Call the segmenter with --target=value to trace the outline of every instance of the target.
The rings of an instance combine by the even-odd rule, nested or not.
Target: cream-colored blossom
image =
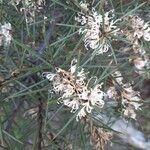
[[[113,87],[109,87],[107,91],[107,94],[108,98],[116,98],[117,94],[115,87],[111,86]]]
[[[21,4],[22,8],[21,6],[20,11],[24,13],[25,14],[25,18],[27,23],[32,23],[34,21],[36,14],[36,13],[40,12],[43,8],[43,5],[45,5],[45,0],[35,0],[37,1],[33,0],[12,0],[10,3],[16,7],[17,5]]]
[[[95,86],[95,87],[90,90],[89,101],[90,99],[90,101],[93,106],[96,105],[100,107],[101,109],[104,105],[104,101],[102,100],[105,95],[103,91],[101,89],[101,85],[99,84]]]
[[[139,39],[132,36],[132,34],[128,34],[131,35],[131,40],[129,37],[128,39],[130,40],[133,45],[132,44],[132,48],[128,48],[128,50],[132,51],[134,56],[135,57],[132,57],[128,60],[134,64],[135,73],[136,71],[139,75],[143,75],[145,72],[145,70],[150,68],[149,57],[147,54],[146,50],[144,48],[139,41]]]
[[[81,1],[80,4],[81,8],[86,11],[88,11],[89,3],[85,3]]]
[[[4,25],[0,24],[0,45],[4,44],[4,46],[8,46],[11,42],[12,38],[12,33],[11,35],[12,28],[10,23],[5,23],[3,24]]]
[[[149,57],[146,52],[144,48],[142,47],[138,41],[139,40],[135,40],[133,46],[132,46],[134,54],[135,52],[135,57],[131,59],[131,62],[133,62],[135,68],[135,72],[136,72],[141,75],[145,72],[145,70],[150,68]]]
[[[124,115],[133,119],[136,120],[136,114],[133,108],[127,107],[124,109]]]
[[[122,75],[120,71],[115,71],[112,75],[119,84],[122,85],[123,83],[122,84],[123,79]]]
[[[143,38],[145,41],[150,41],[150,26],[149,24],[144,22],[144,20],[143,20],[138,16],[130,16],[125,18],[128,22],[130,27],[132,28],[130,29],[126,29],[124,32],[125,34],[131,42],[134,42],[135,40]]]
[[[96,54],[100,54],[108,51],[110,46],[109,44],[109,40],[111,37],[111,35],[116,35],[119,29],[116,25],[116,23],[120,20],[114,20],[114,15],[112,10],[108,12],[104,13],[104,15],[102,15],[96,12],[95,8],[93,6],[92,10],[89,10],[88,7],[85,7],[86,5],[84,6],[86,11],[78,13],[77,17],[75,17],[75,20],[83,26],[83,27],[79,29],[79,34],[84,34],[84,38],[83,39],[85,47],[87,50],[91,49],[95,50],[96,48]],[[82,2],[81,8],[83,4],[84,5]]]
[[[148,63],[146,59],[145,61],[142,57],[138,57],[133,60],[134,62],[135,68],[140,71],[141,70],[145,67],[146,67],[147,63]]]
[[[42,5],[44,2],[45,4],[45,0],[36,0],[36,4],[35,1],[31,0],[11,0],[11,3],[13,3],[17,5],[19,5],[19,3],[21,3],[25,5],[26,6],[30,6],[34,4]]]
[[[129,116],[130,113],[130,117],[134,119],[135,119],[136,115],[135,110],[141,109],[140,108],[142,102],[142,98],[140,96],[139,92],[133,90],[132,86],[130,85],[132,84],[124,84],[122,95],[122,103],[125,108],[124,109],[124,115]]]
[[[116,80],[112,83],[114,83],[114,86],[109,87],[107,91],[107,95],[109,98],[116,99],[120,101],[123,107],[123,114],[128,117],[135,119],[136,119],[136,114],[135,110],[141,109],[140,108],[140,107],[142,104],[142,99],[139,92],[134,90],[131,84],[129,83],[125,83],[123,82],[123,78],[121,72],[119,71],[117,71],[113,73],[113,75],[114,79],[112,80]]]
[[[145,56],[146,52],[144,48],[140,45],[137,39],[136,39],[133,44],[132,49],[133,47],[133,52],[136,54],[138,54],[142,56]]]
[[[50,73],[46,72],[43,74],[48,80],[52,82],[53,89],[50,91],[53,91],[60,96],[59,99],[60,100],[61,100],[64,105],[70,108],[72,113],[74,113],[78,111],[76,118],[77,121],[83,117],[84,117],[89,113],[91,113],[95,106],[102,108],[104,105],[104,101],[103,101],[105,94],[101,89],[101,84],[97,84],[95,87],[91,88],[89,88],[87,84],[88,82],[88,80],[86,76],[87,73],[85,73],[83,68],[77,68],[77,60],[74,59],[71,64],[69,71],[66,71],[59,68],[56,68],[56,73]]]

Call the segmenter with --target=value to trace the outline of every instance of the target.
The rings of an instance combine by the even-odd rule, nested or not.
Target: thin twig
[[[39,126],[38,131],[38,150],[42,150],[42,140],[43,142],[42,132],[43,118],[42,114],[43,108],[43,103],[41,99],[39,97],[39,105],[38,118],[38,122]]]

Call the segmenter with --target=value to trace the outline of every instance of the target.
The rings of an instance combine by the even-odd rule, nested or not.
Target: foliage
[[[0,27],[6,23],[10,23],[9,33],[12,36],[11,43],[1,44],[1,37],[5,35],[0,34],[0,87],[1,93],[0,114],[0,147],[3,149],[17,150],[28,149],[46,150],[50,149],[55,150],[64,149],[68,150],[73,149],[81,149],[104,148],[105,143],[110,140],[110,136],[113,131],[109,125],[113,122],[105,123],[96,116],[100,116],[106,115],[117,119],[121,116],[124,116],[124,110],[129,103],[118,103],[120,94],[126,100],[125,92],[129,99],[133,98],[137,93],[133,96],[134,91],[139,91],[140,95],[143,99],[140,106],[141,110],[134,110],[138,114],[136,122],[140,122],[144,119],[145,126],[138,126],[147,134],[149,130],[148,128],[149,110],[149,100],[147,97],[148,93],[143,92],[143,85],[149,86],[148,82],[150,77],[149,67],[146,66],[149,59],[149,54],[150,42],[143,39],[144,35],[134,41],[138,41],[144,50],[144,55],[134,51],[140,48],[133,48],[133,42],[128,36],[131,32],[127,33],[127,30],[132,31],[131,27],[128,28],[127,24],[132,17],[137,15],[142,18],[145,22],[148,22],[149,12],[149,2],[142,0],[117,0],[115,1],[109,0],[106,4],[104,0],[87,0],[90,8],[93,4],[97,12],[103,17],[106,11],[112,10],[116,18],[124,19],[117,23],[117,28],[123,29],[124,35],[109,35],[108,41],[109,49],[106,53],[101,53],[97,55],[96,48],[90,47],[86,48],[85,43],[85,33],[79,34],[80,29],[86,30],[86,26],[75,20],[75,17],[80,17],[84,14],[89,15],[83,8],[79,0],[61,0],[29,1],[29,4],[25,3],[28,1],[11,0],[0,0]],[[53,87],[52,83],[42,76],[43,72],[56,73],[57,67],[69,72],[70,64],[75,57],[77,61],[75,76],[77,75],[77,70],[83,68],[88,73],[87,78],[90,78],[89,85],[91,89],[97,84],[103,83],[102,89],[106,94],[109,87],[117,87],[120,93],[112,97],[116,100],[105,102],[107,105],[100,109],[97,105],[92,112],[77,122],[75,118],[81,108],[74,113],[70,113],[70,109],[63,102],[58,104],[59,94],[49,92]],[[121,73],[120,77],[113,74],[119,70]],[[132,89],[127,94],[126,91],[132,85]],[[129,87],[123,86],[126,83],[130,83]],[[121,77],[125,77],[120,81],[116,80]],[[111,28],[112,32],[116,29]],[[135,117],[131,117],[127,115],[130,119]],[[109,95],[109,99],[113,98]],[[2,43],[5,41],[2,38]]]

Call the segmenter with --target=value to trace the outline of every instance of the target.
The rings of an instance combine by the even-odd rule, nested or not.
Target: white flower
[[[107,39],[105,38],[101,40],[99,44],[99,48],[97,54],[100,54],[108,51],[110,46],[109,45],[107,42]]]
[[[24,12],[24,13],[26,16],[26,23],[32,23],[34,21],[36,14],[40,12],[43,8],[43,5],[45,5],[45,0],[35,0],[37,1],[33,0],[16,0],[10,3],[13,5],[17,5],[21,4],[22,7],[20,8],[20,12]],[[44,18],[46,17],[44,16],[43,16]]]
[[[91,95],[90,93],[89,98],[92,106],[93,105],[94,106],[95,105],[99,106],[101,109],[104,105],[104,103],[103,99],[105,95],[106,94],[102,91],[101,90],[101,85],[97,84],[99,85],[97,85],[92,89],[91,90]]]
[[[135,91],[130,83],[123,83],[123,78],[120,71],[117,71],[113,73],[113,78],[114,76],[116,83],[117,81],[117,85],[116,86],[109,87],[107,91],[107,94],[106,95],[110,98],[116,99],[117,98],[118,100],[118,97],[123,107],[123,111],[124,115],[132,118],[135,119],[136,115],[135,110],[141,109],[140,108],[141,104],[142,105],[141,101],[142,103],[142,98],[140,97],[140,93],[137,91]],[[115,85],[115,81],[114,84]],[[118,88],[119,87],[121,88]]]
[[[117,94],[115,87],[109,87],[108,91],[107,89],[107,94],[108,98],[115,98]]]
[[[57,74],[47,72],[46,74],[46,72],[41,75],[44,76],[45,75],[48,80],[51,81],[53,80],[56,75]]]
[[[1,38],[0,36],[1,40],[0,38],[0,43],[1,45],[3,40],[4,46],[6,46],[10,45],[12,39],[12,35],[11,32],[12,28],[10,23],[4,23],[2,26],[0,23],[0,30]]]
[[[123,84],[123,82],[122,84],[123,79],[122,75],[120,71],[115,71],[113,74],[113,76],[120,85]]]
[[[141,70],[145,67],[148,62],[146,61],[148,60],[144,60],[140,57],[137,57],[137,58],[133,60],[134,62],[134,66],[135,64],[136,69]]]
[[[140,102],[141,100],[139,96],[134,96],[133,98],[132,96],[132,101],[129,103],[133,106],[135,106],[133,107],[137,110],[138,109],[142,109],[140,108],[141,104]]]
[[[81,119],[81,118],[86,116],[89,112],[90,114],[93,108],[94,110],[94,106],[97,106],[101,108],[104,106],[104,102],[103,100],[105,95],[103,91],[101,91],[101,84],[96,85],[94,88],[92,88],[88,89],[87,84],[85,81],[87,80],[86,75],[88,73],[85,73],[83,68],[77,69],[77,60],[74,59],[71,64],[71,66],[68,72],[59,68],[56,69],[56,73],[49,73],[47,72],[42,74],[48,79],[48,80],[52,82],[53,89],[52,89],[56,94],[60,95],[59,100],[62,100],[63,104],[68,107],[71,108],[71,112],[74,113],[77,111],[80,111],[77,113],[76,120]]]
[[[132,29],[131,32],[128,33],[129,40],[130,39],[133,41],[137,39],[141,39],[142,38],[146,41],[150,41],[150,28],[149,24],[144,22],[145,21],[140,18],[141,17],[135,16],[131,16],[128,18],[130,22],[131,19],[131,25]],[[132,38],[133,35],[133,40]]]
[[[81,105],[82,109],[80,110],[78,115],[77,116],[77,121],[79,116],[79,119],[82,115],[84,117],[86,113],[91,113],[91,112],[94,107],[92,106],[99,106],[97,107],[102,108],[104,105],[104,101],[103,101],[105,93],[100,90],[101,86],[102,85],[96,85],[94,88],[89,91],[87,90],[80,94],[80,98],[84,101],[83,102]]]
[[[136,120],[136,114],[134,110],[129,107],[128,106],[125,110],[124,108],[124,115]]]
[[[83,107],[79,112],[76,117],[76,121],[79,121],[81,119],[83,119],[81,118],[86,116],[85,107]]]
[[[70,70],[72,74],[74,74],[76,70],[77,65],[76,67],[77,64],[77,60],[75,59],[73,59],[71,63],[71,67]]]
[[[77,111],[79,108],[79,104],[80,106],[78,99],[75,99],[74,97],[74,99],[70,101],[70,99],[63,100],[64,105],[65,105],[71,108],[71,112],[73,113]]]
[[[150,26],[146,23],[143,28],[144,30],[143,37],[145,41],[150,41]]]
[[[113,14],[113,10],[110,11],[105,13],[102,15],[97,13],[93,7],[91,11],[86,7],[86,12],[83,12],[79,13],[77,17],[74,19],[84,27],[79,29],[79,34],[84,34],[84,38],[83,39],[85,47],[87,50],[92,49],[96,49],[96,54],[100,54],[108,51],[109,49],[109,44],[108,39],[112,38],[111,37],[111,34],[116,35],[119,29],[116,25],[115,25],[118,20],[119,22],[119,19],[115,21],[113,20],[114,16]],[[83,3],[82,4],[83,6]]]
[[[135,40],[132,47],[133,47],[133,50],[135,54],[140,54],[141,56],[145,56],[146,51],[145,50],[141,45],[140,46],[138,40]]]
[[[141,109],[140,108],[141,104],[141,100],[142,100],[140,96],[139,92],[133,90],[132,86],[129,84],[124,84],[122,95],[123,99],[122,97],[122,103],[124,107],[124,115],[129,116],[134,119],[135,119],[136,115],[135,110]]]
[[[83,3],[81,0],[80,5],[82,8],[83,9],[86,11],[88,11],[88,8],[89,4],[87,3]]]

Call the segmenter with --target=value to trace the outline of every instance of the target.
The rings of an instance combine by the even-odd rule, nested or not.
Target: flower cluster
[[[141,75],[144,74],[145,70],[146,70],[150,69],[150,62],[149,58],[146,54],[145,52],[144,54],[140,55],[139,54],[137,55],[132,59],[135,69],[136,72]]]
[[[135,16],[129,16],[125,18],[125,19],[129,25],[129,28],[128,28],[123,31],[126,35],[128,39],[134,43],[135,41],[136,43],[138,39],[142,39],[142,38],[146,41],[150,41],[150,29],[149,24],[144,22],[145,21],[140,18],[141,17]]]
[[[91,113],[91,112],[95,105],[101,108],[102,108],[104,104],[104,102],[103,100],[105,95],[103,91],[101,91],[101,84],[97,84],[94,88],[88,88],[88,81],[86,84],[86,74],[88,74],[84,72],[83,67],[80,71],[76,71],[78,70],[76,62],[78,62],[74,59],[72,62],[70,70],[68,71],[63,70],[59,68],[56,68],[56,73],[44,73],[44,74],[49,81],[52,81],[53,89],[53,90],[55,93],[60,95],[60,99],[63,101],[64,105],[69,107],[70,109],[71,107],[71,112],[74,113],[78,111],[76,118],[77,121],[83,117],[84,117],[88,114],[86,113]]]
[[[140,108],[142,102],[142,98],[140,97],[140,93],[136,91],[133,89],[131,84],[129,83],[125,83],[124,85],[123,80],[123,78],[120,72],[118,71],[113,74],[114,80],[114,86],[110,87],[109,88],[107,92],[107,94],[109,98],[118,99],[121,103],[123,107],[123,109],[124,115],[134,119],[136,119],[136,115],[135,110],[141,109]]]
[[[20,8],[20,11],[23,12],[24,12],[26,21],[28,23],[32,23],[34,21],[36,13],[42,12],[40,11],[43,10],[43,6],[45,2],[45,0],[35,0],[37,1],[29,0],[15,0],[11,2],[13,5],[17,6],[21,3],[23,7]]]
[[[140,93],[136,91],[134,91],[131,85],[132,84],[125,84],[123,88],[122,95],[122,103],[125,108],[124,109],[124,114],[125,116],[129,116],[134,119],[136,119],[136,115],[135,110],[141,109],[140,108],[142,101],[141,96],[140,98]]]
[[[108,51],[110,46],[109,43],[109,39],[112,38],[111,35],[116,35],[119,30],[119,29],[116,25],[116,24],[119,20],[119,19],[114,21],[114,17],[113,10],[110,11],[103,14],[103,15],[96,12],[95,8],[93,6],[91,10],[88,8],[88,4],[86,3],[81,2],[80,5],[83,10],[79,14],[78,12],[78,16],[75,17],[75,20],[82,25],[82,28],[79,29],[79,34],[84,34],[84,38],[83,39],[85,47],[87,50],[90,49],[96,49],[96,54],[100,54]]]
[[[99,150],[99,149],[104,150],[105,146],[105,145],[109,144],[112,138],[112,132],[109,130],[105,129],[100,126],[97,126],[95,121],[91,118],[90,117],[86,117],[86,118],[82,120],[82,123],[85,123],[85,126],[84,131],[87,133],[89,133],[90,139],[90,144],[93,145],[94,145],[94,149]]]
[[[143,74],[145,69],[149,69],[150,68],[149,59],[147,55],[146,56],[146,52],[141,44],[141,42],[140,40],[144,39],[146,41],[150,41],[150,28],[149,24],[144,22],[140,17],[136,16],[129,16],[124,18],[128,25],[129,23],[129,27],[126,28],[122,30],[122,32],[131,43],[132,45],[131,51],[133,51],[135,57],[131,59],[131,62],[133,62],[135,69],[136,72],[140,74]]]
[[[0,47],[3,43],[4,46],[8,46],[10,43],[12,39],[12,33],[11,35],[12,28],[10,23],[5,23],[3,24],[4,25],[0,24]]]

